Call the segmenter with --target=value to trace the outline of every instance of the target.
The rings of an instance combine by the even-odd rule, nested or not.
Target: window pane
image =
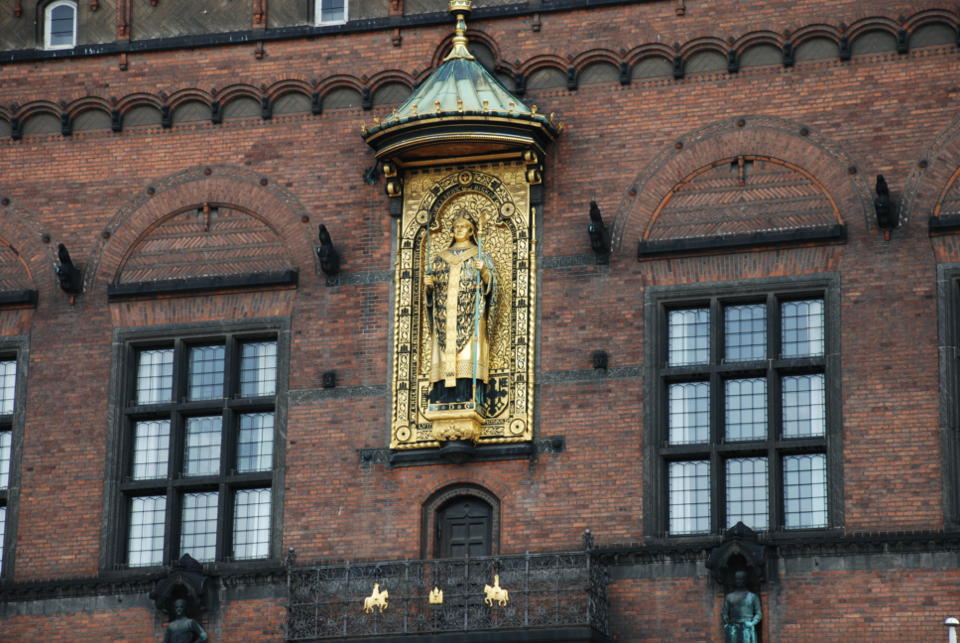
[[[726,438],[731,441],[765,439],[767,434],[767,406],[766,401],[767,383],[765,378],[756,378],[752,379],[732,380],[725,381],[725,408]]]
[[[269,471],[272,467],[274,419],[274,413],[258,413],[256,414],[242,414],[240,420],[240,430],[238,444],[238,460],[237,469],[240,473],[263,471]]]
[[[341,21],[345,20],[344,15],[344,8],[345,0],[322,0],[321,22]]]
[[[189,418],[187,422],[186,443],[184,462],[184,476],[217,475],[220,471],[220,457],[222,426],[222,417]]]
[[[709,464],[706,460],[697,462],[681,462],[669,463],[669,518],[671,534],[687,534],[708,533],[710,529],[710,497]]]
[[[824,374],[813,374],[809,375],[784,377],[782,381],[783,395],[783,437],[800,437],[823,436],[825,432],[825,407]]]
[[[0,415],[8,415],[12,414],[14,410],[15,394],[16,372],[16,361],[0,361]]]
[[[768,463],[766,458],[743,458],[727,460],[726,483],[726,504],[727,528],[731,528],[741,521],[750,528],[759,531],[767,531],[769,522],[768,479]]]
[[[823,300],[784,302],[781,307],[782,343],[782,354],[783,358],[818,356],[824,354],[824,317]]]
[[[50,44],[54,46],[63,45],[73,45],[74,16],[75,8],[65,5],[61,5],[53,9],[50,13]]]
[[[128,565],[132,567],[158,565],[162,565],[166,500],[166,496],[132,498],[128,553]]]
[[[788,456],[784,458],[784,482],[785,526],[788,529],[827,527],[825,454],[814,455]]]
[[[173,349],[143,350],[139,355],[139,361],[137,385],[137,404],[141,405],[150,404],[163,404],[170,403],[172,399],[173,361],[174,353]]]
[[[757,305],[729,306],[725,309],[725,360],[730,361],[762,360],[766,358],[766,306],[762,304]]]
[[[274,395],[276,391],[277,363],[277,342],[272,342],[245,343],[242,348],[241,371],[241,397],[265,396]]]
[[[170,439],[170,420],[161,420],[159,421],[145,421],[137,422],[134,451],[134,460],[133,479],[137,480],[163,478],[167,477]]]
[[[709,382],[692,382],[686,383],[670,384],[669,389],[669,444],[688,444],[709,442],[710,436],[710,389]]]
[[[236,491],[234,530],[234,560],[239,560],[267,558],[269,553],[269,541],[271,497],[270,489],[255,489]]]
[[[205,400],[223,398],[225,346],[203,346],[190,348],[189,369],[189,390],[188,395],[190,400]]]
[[[9,479],[11,459],[12,443],[12,431],[4,431],[0,433],[0,489],[7,489],[9,486]],[[0,539],[0,549],[2,549],[2,539]]]
[[[668,366],[677,366],[709,363],[709,309],[705,309],[677,310],[668,312]]]
[[[183,495],[183,511],[181,527],[181,536],[180,551],[181,555],[188,553],[199,562],[211,562],[215,560],[216,552],[216,542],[218,499],[218,492],[190,493]]]

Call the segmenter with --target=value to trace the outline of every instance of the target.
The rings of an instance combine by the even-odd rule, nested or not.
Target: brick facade
[[[0,45],[0,288],[37,291],[37,304],[0,307],[0,339],[29,335],[18,518],[0,582],[0,630],[3,641],[160,641],[165,618],[147,597],[158,577],[117,570],[118,555],[103,549],[104,500],[107,464],[120,457],[107,446],[115,329],[285,317],[291,323],[282,550],[261,566],[217,568],[217,607],[203,615],[212,641],[280,641],[286,588],[281,559],[293,547],[298,562],[417,559],[423,550],[422,506],[437,491],[457,484],[481,486],[500,500],[499,553],[578,549],[588,527],[611,562],[611,628],[617,641],[722,642],[722,594],[703,565],[719,536],[675,546],[645,529],[644,483],[644,405],[644,341],[645,288],[819,274],[840,275],[841,452],[843,523],[808,543],[782,543],[761,588],[763,642],[937,640],[960,601],[958,526],[944,504],[946,479],[956,474],[958,453],[941,453],[941,370],[939,365],[937,265],[960,263],[956,235],[929,236],[928,217],[956,212],[960,150],[957,42],[794,63],[701,72],[529,91],[523,100],[566,125],[548,155],[539,245],[538,438],[564,437],[564,451],[529,460],[395,467],[362,461],[361,451],[383,453],[388,442],[395,225],[382,184],[362,180],[375,157],[360,139],[360,121],[373,124],[370,112],[356,107],[177,124],[7,136],[11,120],[110,111],[229,100],[370,89],[423,82],[450,46],[450,23],[417,18],[399,2],[371,8],[371,20],[394,13],[400,27],[273,36],[280,19],[301,20],[292,2],[267,16],[263,39],[44,57],[20,28]],[[955,5],[949,2],[658,0],[598,6],[480,14],[468,33],[493,51],[499,73],[529,77],[540,69],[628,63],[751,48],[865,36],[960,22]],[[677,185],[708,165],[741,157],[773,158],[823,197],[822,210],[846,226],[846,242],[722,249],[637,261],[636,250]],[[109,285],[150,280],[152,262],[138,254],[162,235],[192,243],[173,228],[182,212],[202,212],[204,204],[217,204],[253,226],[183,269],[158,267],[163,276],[192,277],[244,273],[237,256],[265,271],[297,269],[297,286],[108,298]],[[608,266],[595,265],[586,232],[590,200],[596,200],[613,235],[614,250]],[[875,175],[883,173],[899,206],[899,225],[886,241],[872,206]],[[315,250],[319,223],[329,229],[343,262],[339,285],[327,287]],[[83,274],[84,292],[72,299],[57,287],[58,243],[64,243]],[[131,42],[147,39],[148,2],[101,2],[99,12],[132,12]],[[590,360],[597,349],[610,353],[610,373],[598,377]],[[760,194],[755,202],[781,213],[783,194]],[[247,1],[239,28],[252,29],[254,7]],[[337,389],[322,389],[323,372],[337,371]],[[385,119],[395,105],[377,106],[374,113]],[[0,30],[13,19],[5,2]]]

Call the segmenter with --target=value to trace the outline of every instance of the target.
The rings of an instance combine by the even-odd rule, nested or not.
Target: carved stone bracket
[[[766,563],[766,547],[759,544],[757,534],[743,523],[739,522],[725,533],[721,545],[712,550],[705,564],[715,581],[723,587],[729,587],[733,585],[734,574],[738,571],[746,571],[748,575],[747,580],[748,586],[765,581]]]
[[[184,554],[179,560],[175,562],[171,571],[166,577],[158,582],[156,588],[149,594],[149,598],[154,600],[156,608],[172,616],[175,601],[182,599],[187,602],[187,614],[197,614],[201,611],[209,608],[210,593],[209,588],[212,584],[209,578],[202,573],[202,565],[188,554]]]

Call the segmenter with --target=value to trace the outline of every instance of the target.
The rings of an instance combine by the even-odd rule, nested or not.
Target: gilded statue
[[[724,625],[724,643],[757,643],[755,628],[762,618],[759,596],[746,589],[746,572],[738,571],[735,575],[736,590],[727,595],[725,599],[722,614]]]
[[[405,184],[403,217],[398,227],[392,389],[391,449],[451,448],[446,452],[489,444],[531,441],[532,425],[536,303],[536,261],[534,233],[524,161],[516,160],[490,167],[488,172],[442,168],[411,171]]]
[[[429,400],[433,405],[475,401],[482,406],[489,375],[492,322],[496,317],[496,291],[498,287],[497,270],[490,256],[479,247],[478,226],[472,214],[464,210],[457,214],[452,226],[453,240],[449,247],[437,253],[430,261],[430,269],[424,278],[427,306],[430,318],[431,341],[430,384]]]

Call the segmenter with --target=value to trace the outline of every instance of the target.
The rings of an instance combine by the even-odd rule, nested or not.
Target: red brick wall
[[[642,365],[644,286],[830,271],[841,273],[844,496],[847,532],[943,528],[934,250],[925,229],[928,210],[918,211],[885,243],[859,198],[881,171],[897,196],[937,138],[957,117],[957,54],[916,52],[842,63],[832,61],[697,76],[530,94],[542,113],[556,112],[567,127],[548,158],[544,225],[537,229],[545,257],[588,253],[587,208],[593,198],[624,234],[609,267],[542,270],[540,367],[546,371],[588,369],[593,350],[606,349],[614,366]],[[368,186],[360,177],[374,159],[359,137],[360,109],[259,121],[53,136],[0,142],[0,194],[12,202],[0,208],[0,235],[24,256],[41,301],[35,312],[0,311],[0,332],[32,335],[16,568],[18,581],[93,576],[98,569],[112,329],[119,326],[283,314],[293,315],[290,389],[318,388],[322,372],[336,369],[340,386],[385,384],[388,372],[390,284],[325,287],[310,246],[319,222],[329,227],[348,273],[390,269],[391,224],[382,185]],[[391,469],[359,466],[356,449],[385,447],[388,398],[327,399],[289,407],[284,547],[295,546],[300,560],[416,557],[420,549],[420,505],[445,480],[471,481],[488,487],[502,499],[502,552],[578,547],[581,530],[590,527],[602,543],[642,540],[642,380],[542,385],[539,399],[542,436],[566,435],[566,453],[538,460]],[[654,160],[709,124],[746,117],[746,133],[760,116],[806,127],[835,155],[813,154],[815,144],[792,134],[747,145],[736,129],[721,144],[687,145],[682,166],[696,168],[743,146],[809,169],[838,198],[850,238],[847,245],[638,263],[634,255],[647,202],[687,175],[680,171],[645,176]],[[402,48],[392,47],[390,31],[267,43],[263,60],[253,58],[253,45],[131,54],[127,73],[110,56],[3,66],[0,104],[152,95],[194,88],[204,93],[239,83],[270,88],[290,78],[327,86],[426,70],[449,27],[404,29]],[[270,215],[301,274],[298,290],[108,304],[105,292],[123,257],[153,222],[176,207],[203,202],[227,172],[237,204]],[[790,30],[828,21],[832,30],[866,17],[909,17],[943,2],[749,2],[697,0],[678,18],[670,1],[541,15],[542,31],[531,31],[529,17],[474,24],[496,42],[505,65],[530,71],[538,56],[585,56],[594,49],[634,52],[642,45]],[[781,583],[782,640],[900,640],[901,632],[943,635],[929,621],[951,605],[944,573],[903,571],[785,578]],[[716,640],[718,629],[704,630],[704,619],[720,620],[716,594],[705,578],[615,583],[612,599],[619,638],[647,641]],[[8,640],[35,640],[36,631],[61,637],[72,627],[145,641],[154,630],[152,614],[115,611],[105,614],[7,618],[2,627]],[[252,640],[280,621],[277,606],[268,602],[224,605],[222,639]],[[53,248],[66,242],[76,263],[92,267],[74,307],[55,285]],[[947,176],[934,163],[919,193],[938,195]],[[942,261],[957,256],[951,245],[939,241]]]

